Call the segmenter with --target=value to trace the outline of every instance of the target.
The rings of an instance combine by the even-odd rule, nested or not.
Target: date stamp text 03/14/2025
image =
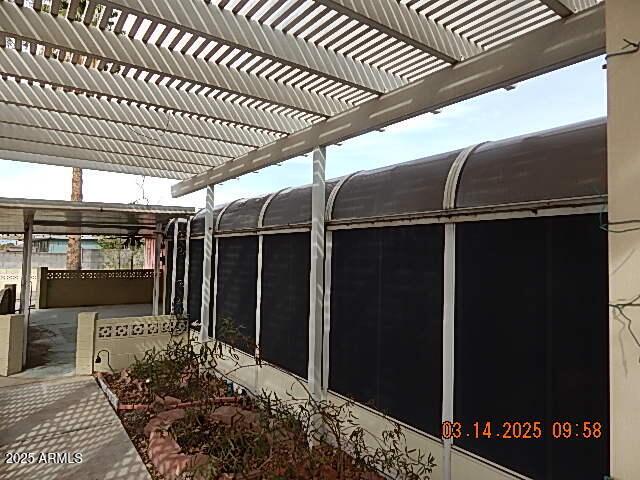
[[[572,422],[568,421],[557,421],[547,424],[541,421],[506,421],[502,422],[478,421],[474,422],[469,426],[456,421],[444,421],[441,427],[442,438],[447,439],[471,438],[476,439],[506,439],[533,440],[548,437],[559,440],[580,439],[600,439],[603,434],[602,422],[594,421]]]

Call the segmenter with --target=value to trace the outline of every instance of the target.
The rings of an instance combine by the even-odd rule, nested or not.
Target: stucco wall
[[[616,480],[637,480],[640,476],[640,364],[638,360],[640,349],[637,338],[640,310],[637,306],[640,293],[640,230],[638,226],[638,210],[640,203],[640,136],[637,131],[640,120],[640,96],[638,92],[638,79],[640,75],[640,54],[611,57],[607,62],[608,127],[608,180],[609,282],[610,304],[616,308],[610,308],[610,425],[611,477]],[[625,46],[624,39],[638,41],[640,18],[640,2],[636,0],[607,1],[606,10],[607,52],[634,52]]]
[[[21,315],[0,315],[0,376],[8,376],[20,372],[22,369],[23,343],[24,327],[23,323],[25,318]]]

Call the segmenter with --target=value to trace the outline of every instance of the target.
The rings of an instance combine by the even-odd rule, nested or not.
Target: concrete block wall
[[[151,303],[153,298],[153,270],[84,270],[80,271],[52,270],[42,267],[38,271],[36,302],[37,308],[58,308],[82,306],[140,304]]]
[[[99,372],[119,371],[132,365],[136,358],[142,358],[145,352],[154,348],[161,351],[172,341],[187,341],[187,325],[185,320],[180,320],[168,315],[160,316],[132,317],[109,319],[99,319],[96,312],[85,312],[78,315],[78,324],[76,358],[76,374],[83,375]],[[96,357],[100,357],[100,363],[95,363]]]
[[[0,315],[0,376],[8,376],[20,372],[22,369],[24,330],[24,316],[20,315]]]

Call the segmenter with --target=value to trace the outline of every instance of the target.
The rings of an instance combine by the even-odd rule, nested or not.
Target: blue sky
[[[358,170],[369,169],[410,160],[460,148],[484,141],[500,139],[555,127],[606,115],[606,71],[602,69],[603,58],[596,58],[518,84],[513,91],[498,90],[443,109],[439,115],[426,114],[389,127],[383,132],[373,132],[345,142],[340,146],[330,146],[327,150],[327,177],[332,178]],[[0,196],[55,199],[67,199],[70,194],[71,168],[47,166],[0,160]],[[311,167],[310,157],[300,157],[223,184],[216,187],[216,203],[224,203],[237,198],[256,196],[287,187],[310,183]],[[84,201],[119,202],[127,203],[141,199],[141,177],[97,171],[84,171]],[[204,193],[198,192],[176,200],[171,198],[170,187],[175,181],[163,179],[146,178],[144,182],[145,197],[154,204],[193,206],[199,208],[204,205]]]

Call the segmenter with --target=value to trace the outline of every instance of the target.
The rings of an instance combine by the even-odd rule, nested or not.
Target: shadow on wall
[[[0,315],[12,314],[15,313],[16,295],[16,284],[9,284],[0,290]]]

